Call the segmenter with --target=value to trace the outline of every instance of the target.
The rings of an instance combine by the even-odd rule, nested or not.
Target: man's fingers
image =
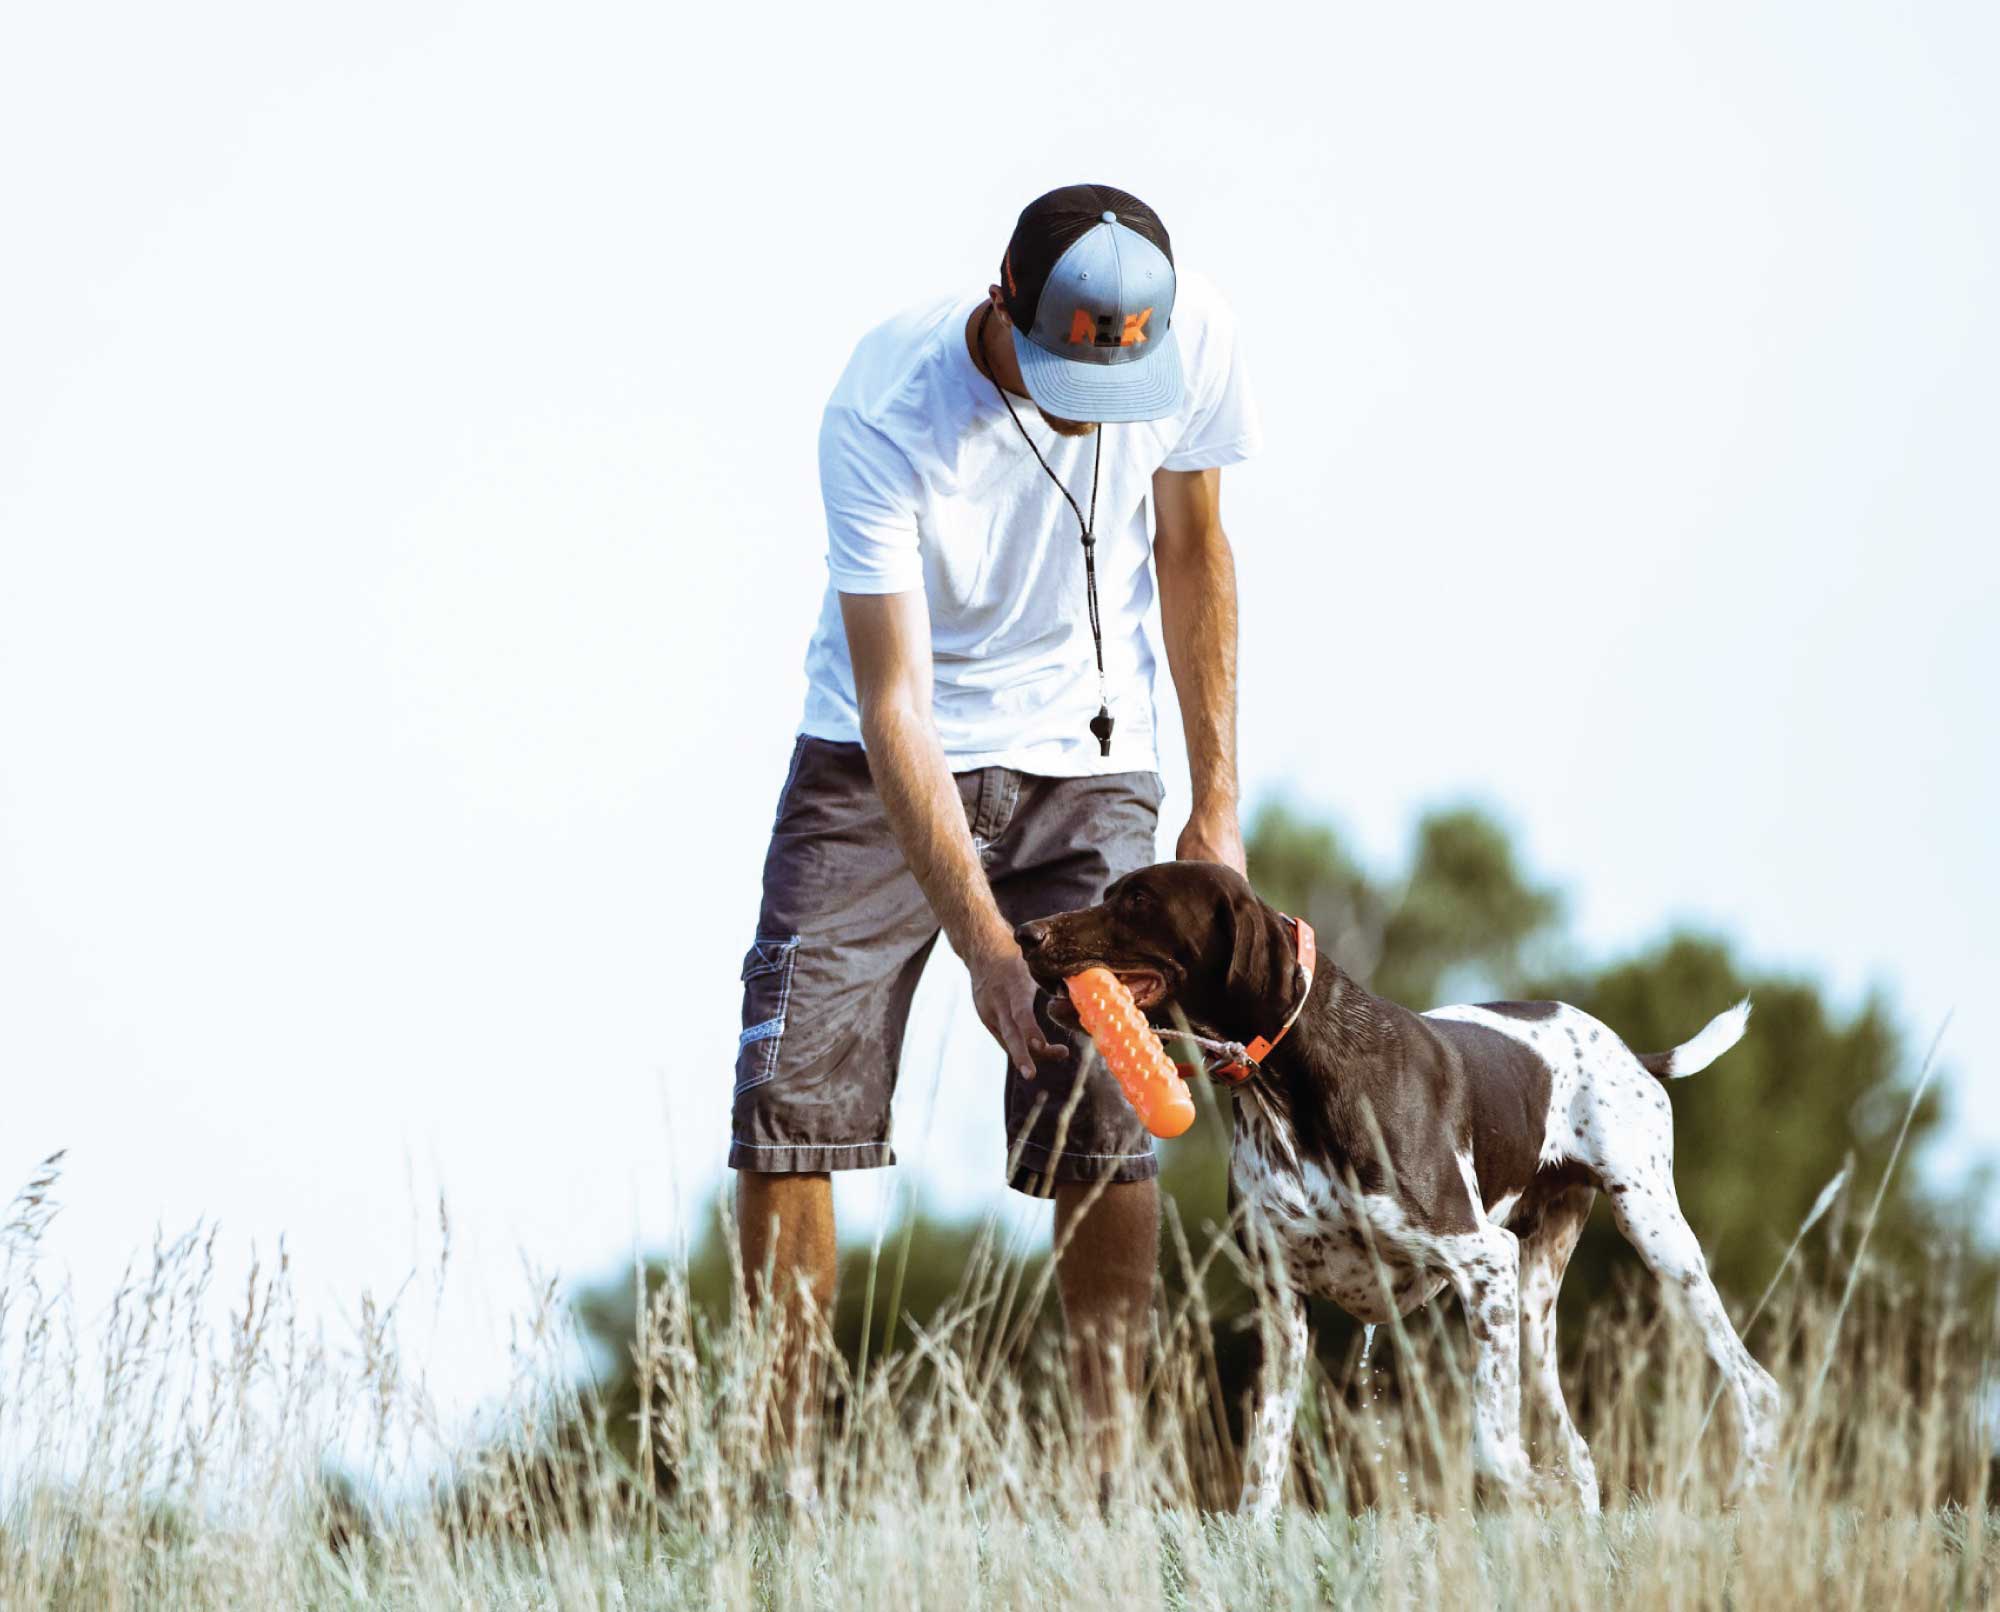
[[[1035,1079],[1037,1063],[1062,1063],[1071,1057],[1071,1048],[1045,1035],[1035,1012],[1036,995],[1033,980],[1018,956],[1012,960],[1012,968],[975,980],[975,1003],[984,1022],[1023,1078]]]
[[[1032,1079],[1036,1070],[1027,1035],[1015,1017],[1004,1010],[995,1014],[988,1024],[989,1030],[1000,1044],[1022,1078]]]
[[[1051,1042],[1044,1036],[1031,1008],[1021,1008],[1016,1011],[1015,1025],[1022,1043],[1037,1063],[1061,1062],[1069,1057],[1069,1048]],[[1032,1079],[1033,1067],[1024,1072]]]

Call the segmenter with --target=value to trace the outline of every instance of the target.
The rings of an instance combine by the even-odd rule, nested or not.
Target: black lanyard
[[[1101,626],[1095,574],[1094,551],[1095,506],[1101,468],[1102,445],[1105,427],[1101,422],[1096,429],[1089,517],[1085,513],[1059,477],[1055,474],[1026,430],[1005,390],[985,363],[985,335],[992,308],[990,301],[982,310],[977,335],[982,370],[986,372],[1014,424],[1049,480],[1056,486],[1078,519],[1086,567],[1088,613],[1100,690],[1100,710],[1089,726],[1105,757],[1110,755],[1114,719],[1108,709],[1108,686],[1104,669]]]

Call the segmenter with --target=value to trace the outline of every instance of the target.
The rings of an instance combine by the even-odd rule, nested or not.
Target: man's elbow
[[[1200,524],[1161,530],[1155,536],[1156,564],[1167,570],[1187,569],[1204,574],[1233,563],[1233,552],[1220,518]]]
[[[932,720],[928,701],[919,702],[911,690],[896,688],[872,694],[863,694],[860,700],[860,725],[865,746],[874,748],[927,731]]]

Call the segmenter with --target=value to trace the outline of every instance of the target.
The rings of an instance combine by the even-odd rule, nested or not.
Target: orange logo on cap
[[[1126,316],[1121,330],[1114,331],[1114,314],[1095,315],[1081,306],[1074,310],[1067,340],[1069,344],[1089,344],[1097,346],[1129,346],[1147,342],[1146,327],[1153,309],[1149,306],[1137,313]]]

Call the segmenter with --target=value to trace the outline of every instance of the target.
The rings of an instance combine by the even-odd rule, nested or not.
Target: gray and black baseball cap
[[[1169,236],[1155,212],[1133,195],[1108,185],[1077,184],[1051,191],[1030,203],[1020,215],[1002,263],[1003,302],[1013,322],[1013,340],[1028,395],[1046,413],[1077,422],[1122,422],[1160,419],[1176,411],[1183,397],[1183,372],[1172,326],[1176,281]]]

